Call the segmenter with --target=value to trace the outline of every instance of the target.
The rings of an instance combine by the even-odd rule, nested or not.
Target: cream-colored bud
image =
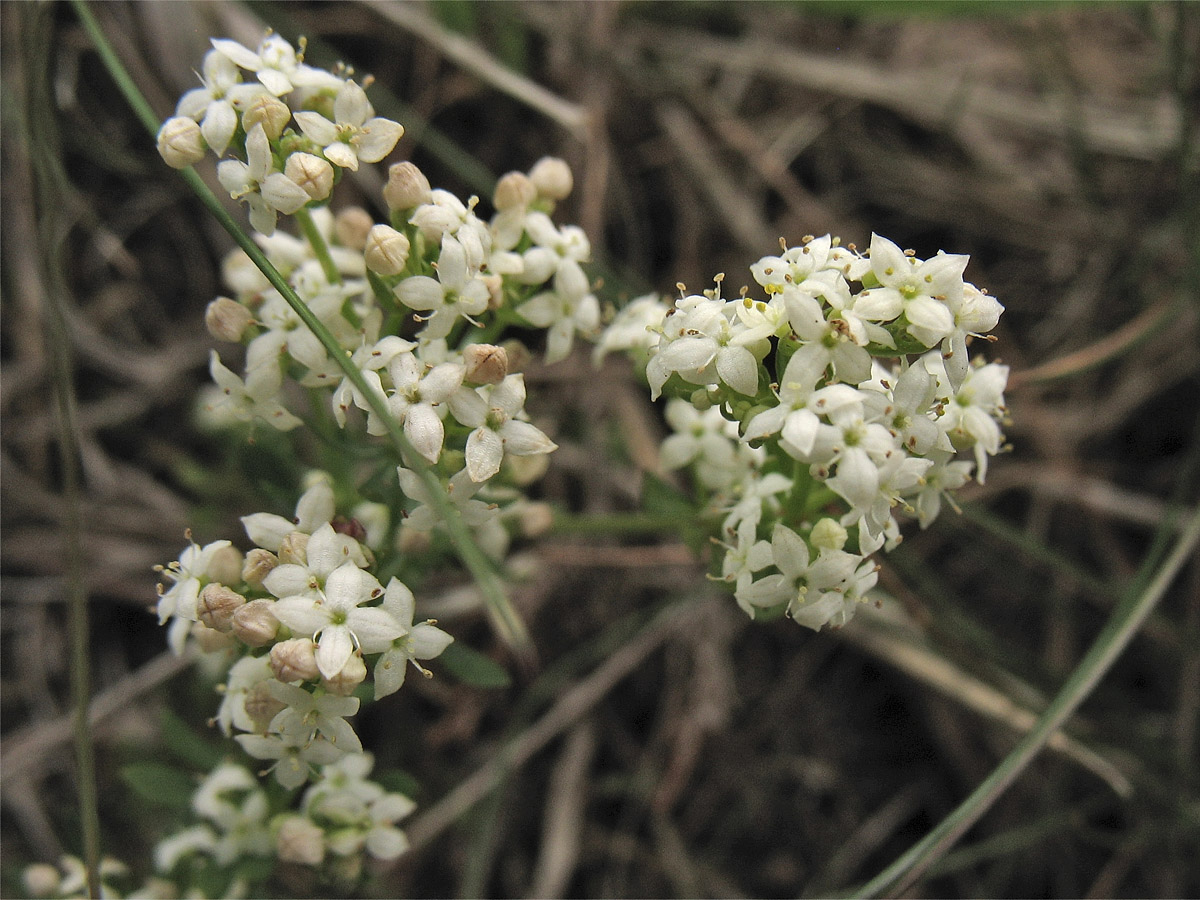
[[[544,476],[549,466],[549,457],[546,453],[526,456],[506,455],[504,461],[505,470],[509,478],[518,486],[530,485]]]
[[[387,225],[377,224],[372,227],[368,233],[363,252],[367,268],[381,275],[398,275],[404,270],[410,248],[410,242],[405,235]]]
[[[246,555],[245,562],[242,569],[242,578],[247,584],[260,589],[263,584],[263,580],[279,563],[278,558],[271,552],[262,548],[253,548]]]
[[[200,622],[192,624],[191,634],[203,652],[208,653],[227,649],[235,644],[233,636],[208,627]]]
[[[474,384],[498,384],[508,375],[508,354],[504,347],[488,344],[472,344],[463,349],[463,359],[465,366],[464,381]]]
[[[532,359],[532,353],[523,343],[515,339],[509,339],[504,342],[503,346],[507,353],[508,365],[508,370],[510,374],[523,372]]]
[[[271,693],[268,681],[261,681],[251,686],[246,692],[243,701],[243,707],[247,715],[251,720],[257,733],[262,734],[266,733],[271,722],[277,714],[286,708],[286,704],[274,697]]]
[[[173,117],[164,122],[157,136],[157,148],[161,156],[170,167],[177,169],[187,168],[203,159],[207,148],[199,126],[193,119],[186,117]]]
[[[223,584],[236,583],[240,576],[243,563],[243,555],[237,548],[231,545],[226,545],[216,551],[210,561],[207,572],[210,579]]]
[[[532,538],[537,537],[547,532],[554,523],[554,515],[552,507],[544,502],[530,502],[522,507],[518,515],[518,522],[521,533],[524,537]]]
[[[550,200],[560,200],[568,196],[573,188],[573,177],[569,166],[564,160],[554,157],[542,157],[530,170],[529,177],[537,189],[539,195]]]
[[[259,95],[250,102],[242,116],[242,126],[248,134],[256,125],[261,124],[268,139],[277,141],[292,118],[292,113],[286,103],[273,96]]]
[[[218,297],[209,304],[205,313],[205,325],[209,333],[216,339],[229,342],[239,342],[246,329],[254,320],[253,315],[247,307],[228,297]]]
[[[325,835],[323,829],[306,817],[299,815],[291,815],[284,819],[279,824],[275,840],[276,855],[281,861],[309,866],[318,866],[323,862],[325,854]]]
[[[537,198],[538,188],[530,178],[523,173],[514,171],[508,173],[501,177],[497,183],[493,196],[493,203],[497,211],[527,207]]]
[[[240,640],[248,646],[256,648],[264,646],[272,642],[279,630],[279,623],[272,610],[274,601],[265,599],[256,599],[245,604],[234,611],[231,621],[231,631]]]
[[[205,586],[198,597],[197,614],[199,621],[209,628],[224,633],[231,631],[233,614],[246,603],[245,597],[224,585],[213,582]]]
[[[846,543],[848,538],[847,530],[836,520],[826,517],[818,521],[812,529],[810,539],[814,547],[819,549],[842,550]]]
[[[489,292],[488,305],[488,310],[499,310],[504,304],[504,285],[502,276],[497,274],[490,274],[480,277]]]
[[[429,181],[416,165],[410,162],[401,162],[390,166],[388,182],[383,189],[384,198],[390,210],[407,210],[429,201],[432,193]]]
[[[284,172],[285,176],[303,189],[313,201],[322,201],[330,195],[334,181],[334,173],[332,165],[323,158],[308,153],[298,152],[290,155],[285,164]]]
[[[360,654],[355,653],[351,655],[341,670],[331,679],[322,678],[322,683],[328,692],[340,696],[348,696],[352,694],[357,686],[365,680],[367,673],[367,668]]]
[[[366,244],[368,234],[374,222],[370,213],[362,207],[356,206],[350,206],[341,210],[335,215],[334,230],[338,241],[341,245],[350,249],[361,251]]]
[[[302,532],[291,532],[283,538],[278,555],[279,561],[283,563],[292,563],[307,566],[307,555],[306,551],[310,536]]]
[[[286,682],[315,680],[321,676],[315,657],[316,644],[309,638],[295,638],[274,644],[269,655],[269,664],[277,679]]]
[[[61,881],[59,873],[55,867],[45,863],[37,863],[26,867],[22,875],[24,885],[30,896],[39,898],[49,897],[57,892]]]

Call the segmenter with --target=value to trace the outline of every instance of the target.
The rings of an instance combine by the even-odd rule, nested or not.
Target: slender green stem
[[[854,897],[876,897],[888,892],[894,895],[902,893],[951,847],[995,802],[1091,692],[1147,618],[1200,541],[1200,507],[1197,507],[1171,553],[1144,591],[1130,594],[1118,606],[1103,630],[1035,726],[980,786],[952,813],[883,872],[854,893]]]
[[[450,503],[443,486],[429,465],[413,447],[388,409],[385,398],[372,388],[327,328],[298,296],[257,245],[242,229],[195,171],[189,167],[178,172],[202,203],[260,270],[317,338],[385,425],[390,439],[404,465],[416,472],[424,484],[461,560],[478,584],[487,602],[488,613],[500,637],[524,664],[532,663],[534,651],[526,626],[512,605],[493,563],[478,545],[457,508]],[[157,134],[159,121],[108,42],[84,0],[72,0],[72,4],[118,86],[151,134]]]
[[[332,258],[328,244],[313,220],[311,213],[306,207],[295,213],[295,217],[300,227],[320,264],[326,279],[332,285],[338,285],[342,283],[342,278]]]

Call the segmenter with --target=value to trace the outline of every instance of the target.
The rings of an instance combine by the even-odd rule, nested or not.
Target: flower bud
[[[409,240],[405,235],[387,225],[377,224],[372,227],[368,233],[363,251],[367,268],[381,275],[399,275],[404,269],[410,249]]]
[[[493,204],[497,211],[502,211],[527,207],[537,198],[538,188],[529,177],[523,173],[514,171],[508,173],[501,177],[497,183],[493,197]]]
[[[278,555],[279,561],[283,563],[292,563],[307,566],[307,547],[310,536],[302,532],[291,532],[283,538]]]
[[[233,614],[246,603],[245,597],[224,585],[213,582],[204,587],[198,599],[197,610],[199,621],[209,628],[224,633],[231,631]]]
[[[356,653],[351,655],[341,670],[331,679],[322,678],[322,683],[328,692],[340,696],[349,696],[354,692],[355,688],[365,680],[367,673],[366,665],[361,656]]]
[[[474,384],[498,384],[508,375],[508,354],[504,347],[488,344],[470,344],[463,351],[463,358],[465,366],[464,381]]]
[[[299,815],[291,815],[280,822],[275,840],[275,848],[278,860],[310,866],[318,866],[323,862],[325,853],[325,837],[323,829],[306,817]]]
[[[242,579],[248,584],[257,588],[262,588],[264,578],[279,564],[278,558],[271,552],[262,548],[254,548],[247,553],[242,571]]]
[[[171,167],[177,169],[187,168],[203,159],[206,151],[206,145],[199,126],[193,119],[186,117],[172,117],[164,122],[157,136],[157,148],[164,161]]]
[[[270,681],[260,681],[249,688],[244,695],[243,707],[247,715],[251,720],[257,733],[264,734],[268,731],[271,722],[277,714],[286,708],[286,704],[276,698],[270,693]]]
[[[845,528],[834,519],[826,517],[818,521],[813,527],[810,538],[813,545],[818,549],[841,550],[847,542],[848,534]]]
[[[253,321],[253,314],[243,305],[227,297],[218,297],[209,304],[205,313],[205,325],[210,334],[216,339],[235,343],[240,341],[246,329]]]
[[[532,353],[523,343],[514,339],[509,339],[504,342],[503,346],[507,353],[508,367],[509,374],[523,372],[532,359]]]
[[[227,545],[218,549],[211,559],[206,571],[209,578],[213,581],[221,583],[237,583],[240,576],[243,563],[242,552],[232,545]]]
[[[573,177],[569,166],[564,160],[553,157],[542,157],[530,170],[529,177],[535,186],[540,196],[552,200],[560,200],[568,196],[573,188]]]
[[[547,532],[553,524],[554,516],[552,507],[544,502],[531,502],[520,509],[517,520],[522,536],[529,538],[535,538]]]
[[[231,629],[233,634],[246,645],[256,648],[264,646],[274,641],[279,628],[279,623],[271,609],[274,601],[263,599],[258,599],[249,602],[235,610],[231,619]]]
[[[549,466],[549,456],[543,453],[534,455],[520,456],[506,454],[504,462],[508,476],[517,486],[525,486],[531,484],[544,476]]]
[[[315,657],[316,644],[309,638],[295,638],[275,644],[271,649],[269,657],[269,664],[277,679],[284,682],[309,681],[319,678],[320,674]]]
[[[59,873],[54,866],[43,863],[38,863],[26,867],[22,876],[24,885],[30,896],[39,898],[48,897],[58,892],[59,885],[61,881]]]
[[[366,244],[368,234],[374,223],[372,215],[360,206],[351,206],[341,210],[335,215],[334,230],[338,241],[341,245],[350,249],[361,251]]]
[[[503,290],[504,286],[502,276],[495,273],[481,276],[481,279],[489,292],[488,305],[488,310],[499,310],[504,304],[504,297]]]
[[[286,103],[273,96],[263,94],[255,97],[246,108],[242,115],[242,126],[247,134],[256,126],[261,124],[268,139],[272,141],[278,140],[291,119],[292,113]]]
[[[234,645],[234,638],[230,635],[208,627],[200,622],[192,624],[191,634],[203,652],[208,653],[226,649]]]
[[[286,162],[284,170],[285,176],[303,189],[313,201],[321,201],[328,197],[332,189],[334,178],[333,167],[329,162],[313,154],[298,152],[290,155]]]
[[[392,165],[389,169],[388,183],[383,190],[384,198],[390,210],[407,210],[429,201],[432,193],[429,181],[416,165],[410,162],[403,162]]]

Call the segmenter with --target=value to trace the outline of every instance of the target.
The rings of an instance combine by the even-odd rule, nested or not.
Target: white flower
[[[288,534],[298,531],[310,535],[319,527],[332,521],[335,510],[335,501],[332,485],[328,476],[321,472],[311,486],[302,494],[297,503],[293,520],[271,513],[257,513],[242,517],[241,521],[249,538],[260,547],[277,553],[283,540]]]
[[[397,354],[411,351],[417,344],[390,334],[373,345],[364,345],[353,353],[352,361],[378,396],[387,402],[378,371],[386,367]],[[348,377],[344,377],[333,395],[333,412],[339,427],[345,427],[347,414],[351,404],[366,412],[368,417],[367,431],[371,434],[383,434],[387,429],[378,421],[372,406]]]
[[[255,72],[260,82],[275,96],[281,96],[290,92],[297,87],[328,87],[340,84],[340,80],[330,73],[303,64],[292,46],[278,34],[268,34],[255,52],[232,40],[226,39],[213,39],[212,44],[217,51],[242,68]]]
[[[539,428],[521,419],[526,395],[523,374],[508,375],[500,384],[482,386],[473,392],[464,392],[451,399],[451,409],[456,420],[473,429],[466,443],[466,469],[473,481],[485,482],[499,471],[505,453],[521,456],[545,454],[558,448]]]
[[[313,693],[291,684],[276,681],[269,684],[271,696],[286,706],[271,721],[268,731],[296,740],[302,744],[309,744],[322,737],[343,753],[362,753],[361,743],[352,727],[345,719],[356,714],[359,708],[358,697],[345,697],[319,692]]]
[[[568,258],[562,260],[554,277],[554,290],[539,293],[517,308],[517,312],[535,327],[551,329],[547,338],[546,361],[549,365],[565,358],[570,352],[576,332],[587,335],[596,331],[600,323],[599,301],[591,292],[586,276],[577,262]]]
[[[364,653],[375,653],[387,648],[404,630],[387,611],[374,607],[361,607],[364,603],[382,595],[383,589],[375,578],[351,562],[346,562],[329,574],[322,589],[314,599],[310,592],[284,597],[274,604],[272,610],[277,619],[298,635],[312,636],[318,643],[316,654],[317,667],[325,678],[332,679],[340,672],[357,647]]]
[[[671,374],[676,373],[688,383],[713,385],[721,381],[739,393],[752,396],[757,392],[759,369],[758,358],[750,347],[757,349],[763,342],[763,336],[754,331],[734,327],[730,319],[738,302],[727,303],[719,298],[687,297],[676,302],[676,309],[684,312],[667,318],[664,322],[663,338],[648,365],[646,372],[653,400],[657,398]]]
[[[468,527],[477,528],[483,526],[499,514],[499,509],[493,504],[474,498],[484,483],[473,481],[467,470],[463,469],[450,478],[444,488],[449,502],[458,510]],[[403,493],[420,504],[404,518],[404,527],[418,531],[428,532],[443,523],[442,516],[435,505],[423,479],[414,471],[398,467],[398,478]]]
[[[786,288],[782,294],[788,321],[794,331],[804,343],[794,355],[819,366],[822,373],[827,366],[832,366],[836,378],[854,385],[870,378],[871,358],[864,346],[868,340],[866,326],[852,313],[848,287],[840,278],[822,297],[836,314],[827,320],[821,304],[812,296],[796,288]],[[884,332],[883,336],[890,342],[890,337]]]
[[[417,662],[438,657],[453,640],[451,636],[435,626],[431,619],[414,625],[415,599],[410,589],[394,577],[389,583],[381,605],[405,630],[380,657],[374,669],[375,693],[376,700],[398,691],[404,682],[407,668],[409,662],[426,676],[431,674]]]
[[[747,518],[737,526],[735,546],[725,545],[726,552],[722,562],[722,580],[736,585],[735,598],[740,606],[747,615],[753,617],[753,608],[744,598],[744,592],[753,580],[753,574],[773,564],[774,560],[770,542],[757,539],[757,522]]]
[[[365,569],[367,562],[360,544],[352,537],[336,532],[330,523],[326,522],[314,531],[305,546],[305,564],[285,563],[274,567],[263,580],[263,586],[278,598],[302,595],[315,599],[319,594],[329,575],[339,567],[348,562]]]
[[[610,351],[638,351],[639,355],[648,353],[659,343],[664,317],[668,308],[656,294],[649,294],[633,300],[619,310],[609,325],[603,330],[594,350],[593,360],[597,363]]]
[[[939,514],[943,497],[957,510],[949,493],[960,488],[969,481],[972,463],[964,460],[955,460],[952,453],[935,449],[930,455],[933,465],[924,475],[916,495],[915,508],[921,529],[926,529]]]
[[[446,402],[456,395],[461,387],[465,371],[464,364],[448,362],[427,369],[424,363],[412,352],[403,352],[395,355],[387,366],[392,382],[392,390],[387,399],[388,409],[395,420],[403,424],[405,435],[419,453],[430,462],[437,462],[442,450],[444,438],[443,418],[447,411]]]
[[[862,291],[853,305],[859,317],[872,321],[892,321],[904,313],[909,323],[908,332],[929,348],[950,335],[955,328],[950,306],[959,302],[963,287],[962,275],[968,261],[968,256],[940,253],[926,262],[907,255],[893,242],[873,233],[870,256],[871,270],[881,286]]]
[[[956,448],[963,449],[973,448],[977,467],[977,479],[982,485],[986,477],[988,457],[997,454],[1003,437],[998,420],[1005,412],[1003,392],[1006,385],[1009,370],[1007,366],[991,363],[969,371],[959,389],[949,403],[944,406],[943,416],[936,423],[950,438]]]
[[[176,108],[176,115],[189,117],[200,123],[201,132],[208,146],[219,156],[223,156],[238,125],[238,109],[243,107],[256,96],[267,92],[260,84],[243,84],[238,68],[227,56],[213,49],[205,55],[201,79],[203,86],[184,93]]]
[[[969,283],[964,282],[961,296],[952,296],[946,301],[954,317],[953,332],[942,342],[942,352],[945,359],[946,370],[952,386],[957,390],[961,385],[967,373],[969,362],[967,347],[967,337],[985,334],[995,328],[1004,307],[994,298]]]
[[[471,317],[482,314],[488,307],[490,292],[486,284],[469,265],[464,245],[452,235],[444,234],[441,240],[441,251],[437,263],[437,279],[426,276],[413,276],[403,280],[394,289],[397,299],[411,309],[430,312],[428,316],[420,317],[428,322],[420,335],[423,340],[434,340],[447,337],[460,316],[471,321]]]
[[[259,657],[247,656],[237,661],[230,669],[222,695],[222,700],[215,718],[225,735],[229,736],[234,728],[248,732],[257,731],[258,727],[246,710],[245,703],[248,694],[260,684],[274,679],[274,674],[270,666],[270,656],[264,655]]]
[[[334,101],[334,122],[330,121],[317,112],[297,112],[294,117],[305,135],[322,147],[323,154],[328,161],[342,168],[357,171],[360,162],[377,163],[391,152],[404,130],[399,123],[380,117],[373,117],[374,111],[362,87],[351,80],[343,84]]]
[[[236,740],[249,755],[258,759],[277,761],[270,767],[279,783],[285,788],[294,789],[309,780],[310,766],[330,764],[343,756],[343,751],[321,735],[305,742],[293,734],[270,734],[266,735],[245,734],[234,736]]]
[[[273,360],[249,368],[245,382],[221,363],[215,349],[210,356],[210,374],[218,390],[211,395],[212,399],[205,404],[206,412],[246,423],[261,418],[278,430],[286,431],[299,426],[303,422],[283,406],[279,393],[282,386],[282,373],[277,361]]]
[[[264,235],[272,235],[275,230],[278,213],[290,215],[304,207],[310,199],[304,189],[275,169],[269,140],[262,125],[258,123],[248,133],[246,141],[247,163],[234,159],[222,161],[218,166],[218,179],[233,199],[248,203],[251,226]]]

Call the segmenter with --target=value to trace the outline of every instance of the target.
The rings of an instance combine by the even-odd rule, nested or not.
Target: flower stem
[[[294,214],[297,221],[305,237],[312,249],[318,261],[329,284],[339,286],[342,282],[342,278],[332,258],[328,244],[314,222],[310,211],[306,208],[302,208]]]

